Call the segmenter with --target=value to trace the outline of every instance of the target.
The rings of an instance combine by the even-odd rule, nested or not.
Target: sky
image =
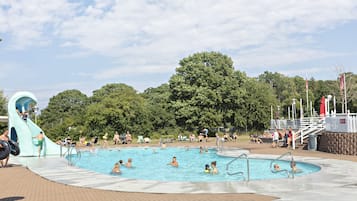
[[[109,83],[124,83],[135,88],[139,93],[150,87],[156,87],[168,82],[178,66],[180,60],[195,53],[207,51],[220,52],[232,58],[236,70],[242,71],[251,77],[258,76],[266,71],[282,73],[287,76],[299,76],[310,79],[327,80],[337,79],[339,72],[357,72],[357,0],[351,0],[177,0],[37,0],[0,0],[0,85],[0,89],[8,99],[17,91],[31,91],[37,98],[40,109],[45,109],[50,98],[65,90],[77,89],[89,96],[96,90]]]

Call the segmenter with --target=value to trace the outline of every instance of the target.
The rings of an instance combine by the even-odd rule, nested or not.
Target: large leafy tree
[[[146,135],[152,128],[148,118],[147,101],[141,96],[131,87],[124,84],[108,84],[93,92],[93,96],[91,98],[91,103],[88,107],[85,117],[85,124],[90,135],[102,135],[107,132],[113,135],[114,131],[122,132],[129,131],[135,134]]]
[[[247,91],[245,98],[243,111],[243,115],[245,120],[244,124],[247,129],[262,130],[269,127],[270,117],[270,109],[272,105],[277,105],[277,100],[273,88],[269,84],[262,82],[257,81],[255,78],[249,78],[245,83],[245,87]]]
[[[146,89],[142,95],[147,100],[148,104],[148,108],[150,115],[149,114],[149,119],[152,124],[154,130],[166,130],[170,128],[175,128],[176,126],[175,116],[171,106],[170,103],[170,95],[171,95],[168,84],[164,84],[156,88],[150,88]]]
[[[39,123],[42,128],[46,131],[47,136],[54,140],[61,139],[67,135],[71,135],[71,137],[76,138],[82,133],[85,128],[83,127],[84,121],[83,117],[85,113],[88,102],[87,96],[78,90],[67,90],[62,92],[51,98],[49,102],[48,107],[41,111],[41,115],[39,117]]]
[[[232,117],[242,101],[241,94],[245,92],[240,87],[240,82],[235,75],[234,71],[233,62],[229,57],[217,52],[205,52],[198,53],[183,59],[179,62],[180,66],[176,70],[176,74],[173,75],[169,81],[171,93],[172,107],[174,108],[177,124],[182,127],[190,130],[205,127],[212,127],[223,126],[227,123],[233,124]]]
[[[293,79],[295,78],[290,78],[286,76],[276,72],[274,73],[267,71],[260,75],[259,74],[258,80],[262,82],[264,82],[268,84],[274,89],[274,93],[275,93],[278,101],[276,106],[280,106],[282,113],[284,116],[288,116],[287,112],[289,111],[285,108],[291,107],[293,100],[294,99],[299,100],[302,96],[303,98],[304,93],[302,94],[298,92],[298,87],[301,93],[302,89],[303,91],[302,87],[306,85],[304,85],[304,80],[299,78]],[[300,84],[297,87],[296,83]],[[299,107],[299,104],[296,104],[297,107]]]

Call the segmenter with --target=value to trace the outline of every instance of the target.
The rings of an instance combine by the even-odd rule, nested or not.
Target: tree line
[[[282,74],[267,71],[257,77],[249,77],[243,72],[234,69],[233,62],[231,58],[218,52],[204,52],[194,54],[182,59],[169,81],[156,88],[149,88],[140,94],[132,87],[122,83],[110,83],[94,91],[90,97],[75,89],[62,91],[50,99],[48,105],[37,118],[39,125],[52,140],[59,140],[68,135],[75,139],[81,136],[92,137],[106,134],[113,135],[115,131],[123,133],[129,131],[134,134],[157,138],[161,135],[170,134],[177,134],[181,132],[197,132],[203,128],[208,128],[212,131],[220,127],[233,129],[237,131],[258,130],[260,131],[269,128],[271,115],[271,106],[276,111],[279,105],[280,114],[274,114],[274,117],[287,118],[287,109],[292,103],[292,99],[303,99],[304,107],[306,103],[306,80],[300,76],[288,77]],[[313,103],[314,110],[319,111],[320,100],[322,96],[335,95],[338,101],[342,99],[339,86],[339,80],[316,80],[312,77],[308,81],[308,92],[309,98]],[[352,73],[346,73],[349,104],[350,111],[357,111],[357,76]],[[0,106],[6,104],[6,100],[0,92]],[[337,110],[341,112],[341,100],[337,102]],[[5,113],[5,105],[0,111]],[[298,111],[300,106],[296,104]]]

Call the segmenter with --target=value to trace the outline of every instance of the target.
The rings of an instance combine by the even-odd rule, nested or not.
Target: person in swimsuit
[[[5,130],[1,136],[0,134],[0,140],[2,140],[8,142],[9,140],[9,135],[8,137],[9,131],[7,130]],[[7,166],[10,155],[8,156],[4,160],[0,160],[1,165],[2,167],[6,167]],[[1,148],[1,144],[0,146]]]
[[[112,174],[121,174],[120,168],[120,164],[119,163],[115,163],[113,169],[112,170]]]
[[[170,165],[174,167],[178,167],[178,163],[176,159],[176,156],[173,156],[172,161],[169,163],[167,164]]]
[[[206,173],[210,173],[210,169],[211,171],[209,164],[207,164],[206,163],[204,172]]]
[[[218,170],[216,166],[216,161],[212,161],[214,162],[211,162],[211,174],[218,174]]]
[[[43,148],[44,138],[43,132],[41,130],[40,132],[36,137],[38,141],[38,157],[40,157],[40,154]]]
[[[132,166],[132,158],[128,158],[128,160],[126,164],[124,165],[128,168],[131,168]]]

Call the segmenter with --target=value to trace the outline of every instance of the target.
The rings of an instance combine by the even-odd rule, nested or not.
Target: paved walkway
[[[22,164],[37,174],[56,183],[45,180],[22,167],[2,168],[0,172],[2,183],[6,188],[0,192],[0,200],[57,200],[110,200],[207,200],[273,200],[275,196],[283,200],[354,200],[357,195],[357,165],[355,156],[342,156],[298,150],[293,154],[302,156],[294,158],[299,161],[310,162],[321,166],[322,170],[317,173],[293,179],[282,179],[267,181],[233,182],[200,183],[180,182],[159,182],[131,180],[99,174],[69,166],[65,160],[58,158],[47,158],[43,159],[14,157],[11,162]],[[275,158],[287,149],[270,149],[269,145],[249,144],[237,144],[248,149],[254,153],[271,153],[268,155],[250,154],[250,157],[270,157]],[[348,160],[337,160],[331,158],[342,158]],[[313,155],[317,157],[307,157],[303,155]],[[144,192],[146,193],[126,193],[128,192]],[[154,194],[163,192],[172,194]],[[88,187],[88,188],[73,187],[75,186]],[[127,192],[113,192],[118,190]],[[106,189],[104,190],[93,190],[95,189]],[[229,146],[236,146],[236,143]]]

